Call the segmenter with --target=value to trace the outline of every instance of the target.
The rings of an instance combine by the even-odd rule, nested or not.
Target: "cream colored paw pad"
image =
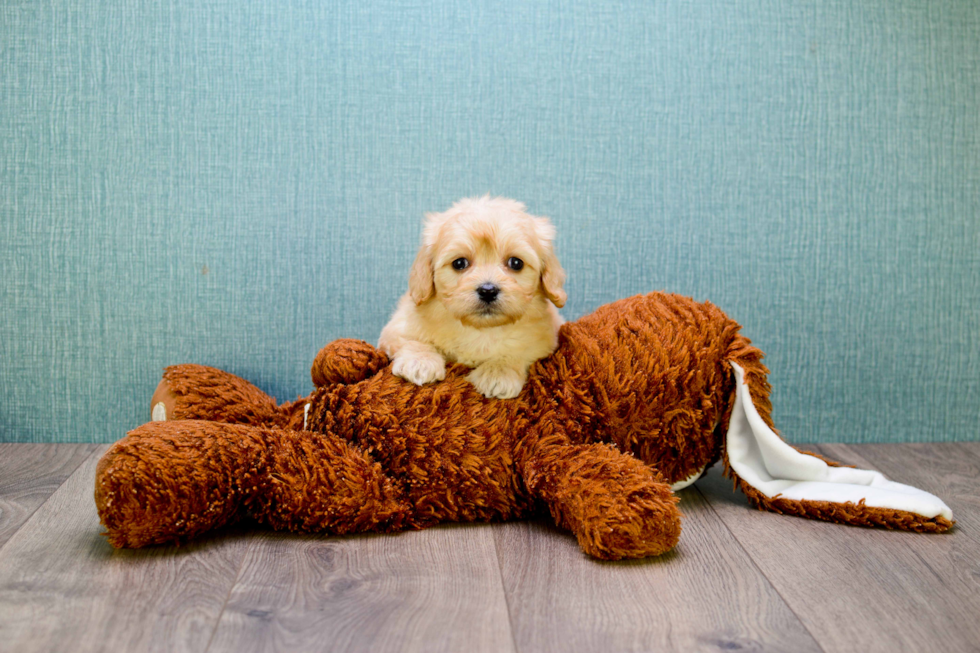
[[[165,404],[162,402],[158,402],[152,407],[152,411],[151,416],[152,421],[167,421],[167,413]]]

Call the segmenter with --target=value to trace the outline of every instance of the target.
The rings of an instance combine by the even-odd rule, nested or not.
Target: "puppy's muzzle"
[[[500,291],[499,287],[491,283],[486,283],[476,288],[476,291],[479,298],[483,303],[490,304],[494,302],[498,296]]]

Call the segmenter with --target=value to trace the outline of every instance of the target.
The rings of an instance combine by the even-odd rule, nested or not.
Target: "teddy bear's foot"
[[[661,555],[673,549],[679,540],[681,529],[681,515],[676,505],[678,500],[665,483],[645,483],[644,487],[625,493],[626,500],[602,504],[583,510],[583,519],[572,528],[583,551],[597,559],[614,560]]]
[[[561,443],[556,437],[552,443],[539,445],[522,466],[526,484],[533,493],[547,504],[557,524],[574,533],[584,553],[600,559],[613,560],[660,555],[672,549],[678,542],[681,529],[677,498],[659,473],[630,455],[624,454],[612,445],[602,444],[576,445]]]

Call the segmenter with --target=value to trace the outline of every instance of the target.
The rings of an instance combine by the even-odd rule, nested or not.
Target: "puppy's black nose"
[[[485,303],[492,303],[497,297],[500,291],[499,287],[490,283],[485,283],[477,288],[476,291],[481,301]]]

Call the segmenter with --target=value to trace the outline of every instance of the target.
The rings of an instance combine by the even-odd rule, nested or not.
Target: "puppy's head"
[[[542,295],[559,307],[565,303],[566,295],[563,289],[565,274],[554,253],[555,230],[548,219],[527,214],[522,203],[507,199],[485,197],[460,200],[444,213],[428,214],[421,246],[410,274],[410,294],[417,305],[435,298],[442,302],[452,315],[468,326],[479,327],[499,326],[517,321],[523,316],[537,296]]]

